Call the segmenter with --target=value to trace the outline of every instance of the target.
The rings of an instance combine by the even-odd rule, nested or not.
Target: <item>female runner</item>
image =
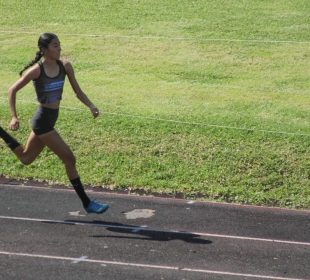
[[[76,168],[76,160],[74,155],[69,147],[54,128],[59,112],[59,108],[66,76],[68,76],[69,81],[78,99],[88,107],[95,118],[99,115],[99,111],[81,89],[75,77],[74,71],[70,62],[60,60],[61,48],[60,42],[57,36],[52,33],[44,33],[39,36],[38,45],[39,49],[36,54],[35,59],[28,64],[20,73],[21,77],[9,88],[9,102],[12,118],[9,127],[13,131],[19,129],[19,121],[16,109],[16,93],[31,81],[33,82],[39,104],[38,110],[34,115],[32,119],[32,131],[29,136],[26,145],[23,146],[4,130],[0,126],[0,136],[23,164],[27,165],[32,163],[42,151],[45,146],[55,153],[64,164],[68,178],[82,202],[85,210],[89,213],[104,213],[110,206],[96,201],[91,201],[85,192]]]

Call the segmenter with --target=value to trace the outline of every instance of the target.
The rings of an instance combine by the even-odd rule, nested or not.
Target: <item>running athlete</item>
[[[35,59],[28,64],[20,73],[20,78],[9,88],[9,104],[12,117],[9,128],[14,131],[19,128],[19,121],[16,109],[16,93],[31,81],[33,82],[39,104],[38,110],[34,115],[32,119],[32,131],[29,136],[26,145],[23,146],[4,130],[0,126],[0,136],[21,162],[26,165],[31,164],[38,156],[42,151],[45,146],[57,155],[64,164],[68,178],[82,202],[85,210],[89,213],[104,213],[110,206],[96,201],[91,201],[85,192],[76,167],[76,160],[74,154],[55,129],[54,126],[58,116],[59,108],[66,76],[68,76],[69,81],[78,99],[89,108],[95,119],[99,114],[99,110],[89,99],[81,89],[75,77],[74,71],[70,62],[60,60],[61,46],[59,39],[54,33],[44,33],[39,36],[38,45],[39,49],[36,54]]]

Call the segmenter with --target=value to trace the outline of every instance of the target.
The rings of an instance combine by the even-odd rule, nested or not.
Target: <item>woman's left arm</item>
[[[64,66],[70,83],[72,88],[76,95],[78,99],[90,109],[92,114],[95,118],[99,115],[99,111],[97,107],[93,104],[87,96],[82,90],[79,85],[75,77],[74,71],[72,66],[70,62],[64,62]]]

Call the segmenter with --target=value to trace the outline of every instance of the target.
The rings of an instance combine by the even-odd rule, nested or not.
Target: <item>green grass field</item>
[[[310,2],[306,0],[283,0],[215,1],[207,0],[185,1],[144,0],[112,1],[0,1],[0,125],[6,127],[10,120],[7,98],[7,89],[18,77],[18,73],[25,64],[35,56],[38,34],[48,31],[58,34],[62,44],[63,56],[72,62],[79,82],[84,91],[102,111],[100,118],[93,120],[89,112],[76,98],[67,81],[57,128],[77,156],[79,173],[86,185],[103,186],[116,190],[140,191],[173,195],[181,194],[188,198],[301,208],[310,208],[310,78]],[[64,169],[59,160],[47,150],[30,166],[22,166],[4,145],[0,143],[0,174],[15,178],[45,180],[51,183],[69,184]],[[17,107],[23,127],[13,135],[24,143],[30,131],[29,121],[37,106],[33,88],[30,83],[18,94]]]

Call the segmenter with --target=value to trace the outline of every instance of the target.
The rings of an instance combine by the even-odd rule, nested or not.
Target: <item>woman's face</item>
[[[58,60],[60,59],[61,49],[61,47],[59,39],[57,37],[55,38],[54,38],[48,46],[48,48],[43,50],[43,52],[44,56],[51,59]]]

